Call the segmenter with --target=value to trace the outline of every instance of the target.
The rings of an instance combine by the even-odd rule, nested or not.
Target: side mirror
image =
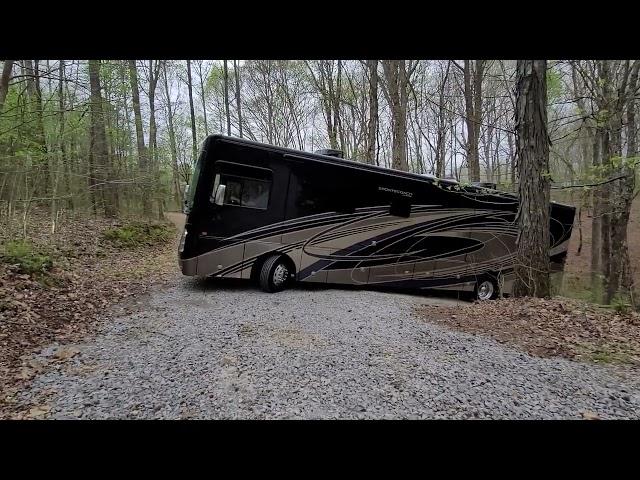
[[[226,189],[226,185],[218,185],[215,195],[215,198],[214,203],[217,205],[221,206],[224,204],[224,200]]]
[[[213,187],[210,198],[210,202],[217,205],[223,205],[224,201],[224,197],[226,186],[220,184],[221,179],[220,174],[216,174]]]
[[[189,194],[188,196],[189,189],[189,185],[187,184],[184,189],[183,200],[182,209],[184,214],[189,214]]]

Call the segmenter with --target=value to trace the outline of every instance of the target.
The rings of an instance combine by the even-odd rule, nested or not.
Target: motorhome
[[[267,292],[281,291],[296,282],[309,282],[418,289],[443,289],[473,292],[478,299],[486,300],[510,293],[513,286],[517,231],[515,220],[519,200],[515,195],[453,181],[395,170],[344,159],[334,150],[312,153],[284,148],[215,134],[206,139],[196,163],[185,202],[186,222],[179,249],[179,261],[183,274],[192,276],[234,278],[252,280]],[[575,213],[574,207],[552,202],[549,252],[552,269],[561,272],[565,261]]]

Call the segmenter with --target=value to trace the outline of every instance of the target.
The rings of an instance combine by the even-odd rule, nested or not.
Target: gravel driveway
[[[592,412],[602,418],[640,418],[639,379],[630,373],[626,377],[608,368],[556,359],[533,358],[488,339],[442,329],[412,314],[417,304],[453,302],[449,300],[371,291],[301,288],[268,295],[244,284],[183,279],[144,298],[139,312],[106,321],[100,333],[75,346],[80,353],[35,378],[31,389],[22,393],[22,399],[45,405],[49,418],[225,418],[389,418],[582,418],[582,412]],[[42,362],[61,352],[57,346],[50,346],[39,356]]]

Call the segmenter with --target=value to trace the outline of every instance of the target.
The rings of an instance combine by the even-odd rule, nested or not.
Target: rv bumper
[[[195,276],[197,273],[197,258],[193,258],[189,259],[179,259],[179,264],[183,275],[190,276]]]

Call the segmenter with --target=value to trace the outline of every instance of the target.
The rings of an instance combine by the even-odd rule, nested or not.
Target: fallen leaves
[[[43,405],[39,406],[33,407],[29,410],[27,417],[33,419],[41,418],[43,417],[51,411],[51,407],[48,405]]]
[[[583,411],[585,412],[581,412],[582,417],[587,420],[600,420],[600,418],[596,413],[588,411]]]
[[[49,281],[43,282],[19,272],[15,266],[0,262],[0,382],[5,392],[27,382],[40,372],[40,367],[28,364],[25,358],[47,344],[72,342],[86,333],[98,319],[108,313],[108,307],[121,300],[141,294],[154,285],[163,283],[179,274],[176,264],[178,231],[174,240],[163,245],[124,251],[101,241],[101,233],[118,222],[100,218],[67,218],[59,222],[60,230],[51,236],[46,212],[35,212],[31,215],[29,227],[29,240],[37,245],[45,245],[53,252],[54,266],[49,273]],[[72,346],[61,346],[53,356],[52,360],[63,362],[78,355],[80,350]],[[9,416],[6,399],[0,399],[0,418]],[[9,230],[2,228],[0,232],[0,243],[9,239]]]
[[[558,356],[570,359],[600,363],[610,363],[640,366],[640,315],[635,312],[623,314],[592,304],[562,297],[557,297],[550,299],[524,298],[511,298],[453,306],[421,306],[417,312],[428,321],[453,327],[465,332],[490,336],[501,343],[521,348],[530,354],[542,357]]]

